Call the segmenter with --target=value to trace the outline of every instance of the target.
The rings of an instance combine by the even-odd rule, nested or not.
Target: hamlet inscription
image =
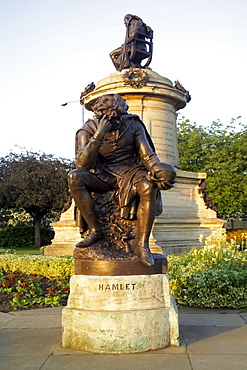
[[[134,290],[136,285],[135,283],[126,283],[124,284],[121,283],[117,284],[99,284],[99,290]]]

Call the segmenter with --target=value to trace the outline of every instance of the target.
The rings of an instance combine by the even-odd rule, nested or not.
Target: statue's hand
[[[94,135],[94,138],[98,140],[103,140],[104,136],[111,130],[112,125],[108,116],[106,115],[104,115],[99,121],[97,128],[97,130]]]
[[[174,167],[170,164],[168,164],[163,162],[159,162],[155,164],[154,164],[150,172],[150,180],[156,183],[158,187],[162,190],[167,190],[173,187],[176,181],[176,172]]]

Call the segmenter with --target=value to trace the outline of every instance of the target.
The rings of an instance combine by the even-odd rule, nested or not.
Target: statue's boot
[[[91,230],[89,234],[82,240],[76,244],[76,247],[83,248],[90,246],[92,244],[97,241],[102,239],[104,236],[104,235],[101,229],[99,230]]]
[[[95,242],[102,239],[104,236],[103,232],[98,222],[98,221],[95,209],[95,204],[90,192],[88,191],[86,187],[82,182],[78,182],[76,177],[74,181],[73,173],[70,179],[70,189],[73,196],[76,204],[82,216],[88,225],[89,233],[85,238],[76,244],[76,246],[81,248],[89,246]]]
[[[138,232],[135,245],[134,246],[134,253],[139,256],[142,263],[148,266],[152,266],[155,262],[152,254],[149,248],[149,238],[152,228],[155,217],[156,207],[156,185],[144,179],[139,185],[138,193],[140,197],[140,202],[138,207],[137,216],[137,220]]]
[[[149,248],[148,243],[142,243],[139,243],[135,246],[134,251],[135,254],[140,257],[140,261],[147,266],[153,266],[155,262],[151,252]]]

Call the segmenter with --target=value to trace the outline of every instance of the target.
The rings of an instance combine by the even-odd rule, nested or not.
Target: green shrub
[[[240,308],[247,307],[247,250],[239,250],[235,242],[227,242],[225,233],[223,230],[221,235],[217,235],[214,231],[210,237],[206,238],[204,247],[199,250],[195,249],[187,253],[179,255],[171,255],[168,257],[169,263],[169,271],[171,291],[176,301],[179,305],[214,308],[226,307],[231,308]]]
[[[240,248],[235,241],[227,242],[226,238],[226,234],[223,229],[220,236],[214,231],[210,237],[206,238],[205,243],[202,249],[196,249],[192,250],[188,253],[184,253],[180,255],[173,255],[169,256],[169,270],[171,289],[173,295],[178,304],[187,306],[217,308],[223,307],[236,308],[240,308],[247,307],[247,251]]]
[[[179,305],[210,308],[242,308],[247,307],[247,271],[239,271],[220,269],[208,269],[208,270],[181,277],[174,279],[171,278],[171,289],[175,299],[178,304]]]
[[[0,268],[7,272],[12,272],[16,271],[21,272],[27,274],[36,274],[43,275],[49,278],[58,277],[69,277],[74,274],[74,261],[72,256],[48,256],[34,255],[26,256],[28,255],[20,256],[9,254],[0,255]]]
[[[35,235],[34,226],[27,225],[23,226],[17,225],[19,226],[8,226],[1,230],[0,231],[0,248],[34,248],[35,242]],[[41,246],[46,246],[51,244],[51,241],[54,237],[54,232],[49,229],[50,228],[41,227]]]
[[[12,249],[8,249],[0,248],[0,254],[4,254],[9,253],[14,254],[16,251]]]

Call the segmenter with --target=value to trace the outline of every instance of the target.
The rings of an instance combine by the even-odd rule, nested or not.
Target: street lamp
[[[62,106],[66,106],[68,104],[78,102],[80,101],[69,101],[71,102],[67,102],[60,105]]]
[[[67,102],[60,105],[63,106],[67,106],[69,104],[73,103],[77,103],[80,101],[69,101],[71,102]],[[82,105],[82,124],[84,124],[84,105]]]

